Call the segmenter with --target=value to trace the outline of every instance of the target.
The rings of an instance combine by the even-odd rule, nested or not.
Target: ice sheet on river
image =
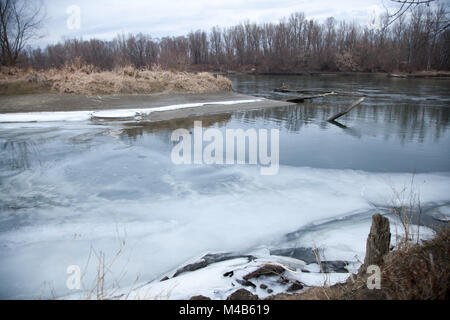
[[[122,246],[124,250],[112,266],[108,281],[121,279],[120,285],[125,287],[133,283],[139,274],[142,281],[159,280],[165,273],[206,252],[248,252],[260,247],[291,245],[285,235],[310,226],[324,226],[323,230],[312,229],[294,240],[296,247],[309,246],[313,239],[318,246],[328,246],[327,257],[354,260],[363,260],[363,248],[370,226],[370,216],[375,211],[381,211],[392,199],[392,188],[400,190],[411,185],[411,174],[381,174],[350,170],[329,170],[325,169],[282,167],[278,176],[260,176],[257,167],[180,167],[169,165],[166,158],[147,148],[137,146],[117,151],[117,146],[102,146],[94,152],[72,153],[70,161],[58,161],[35,170],[26,170],[16,175],[2,179],[0,253],[1,297],[34,298],[48,295],[54,290],[59,297],[68,294],[66,269],[70,265],[86,266],[91,249],[105,253],[107,261],[111,261]],[[448,202],[449,173],[417,174],[414,179],[414,189],[420,191],[422,206]],[[363,215],[364,219],[348,230],[325,224],[331,221],[344,221],[355,215]],[[94,281],[97,264],[96,257],[92,255],[84,281],[87,286]]]

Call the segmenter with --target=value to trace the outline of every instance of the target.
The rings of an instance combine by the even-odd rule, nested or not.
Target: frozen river
[[[95,253],[103,252],[108,262],[120,251],[111,268],[118,286],[131,285],[137,277],[144,282],[155,279],[190,259],[208,252],[246,252],[255,248],[310,247],[314,245],[325,248],[328,259],[362,260],[372,212],[385,212],[394,200],[394,190],[409,192],[411,188],[418,195],[425,212],[447,211],[450,200],[450,80],[391,79],[383,77],[303,77],[233,76],[235,91],[270,98],[283,98],[270,91],[283,83],[295,88],[327,88],[361,92],[368,96],[363,104],[339,120],[340,125],[329,124],[324,120],[353,102],[355,97],[324,98],[296,106],[240,112],[202,118],[204,128],[230,129],[279,129],[279,172],[272,176],[262,176],[257,165],[175,165],[171,160],[173,130],[180,128],[193,129],[193,119],[154,124],[125,121],[90,121],[21,123],[0,123],[0,298],[37,298],[60,297],[69,293],[66,283],[68,265],[79,265],[85,273],[85,282],[90,283],[95,276],[97,264]]]

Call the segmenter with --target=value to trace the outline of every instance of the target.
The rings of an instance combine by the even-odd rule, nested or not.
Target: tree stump
[[[388,219],[377,213],[372,216],[372,223],[369,235],[368,236],[366,244],[366,254],[362,268],[362,272],[366,270],[368,266],[372,265],[376,265],[380,266],[383,260],[383,256],[389,252],[391,235],[390,230],[390,224]]]

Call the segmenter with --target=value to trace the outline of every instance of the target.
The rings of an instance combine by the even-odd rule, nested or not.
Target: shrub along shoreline
[[[31,69],[2,68],[0,72],[0,95],[15,95],[37,93],[52,93],[81,95],[118,94],[148,94],[177,92],[182,93],[207,93],[232,91],[232,82],[224,76],[211,74],[206,72],[196,73],[166,71],[158,67],[150,69],[137,69],[131,66],[119,68],[112,71],[101,71],[93,66],[75,62],[60,69],[52,69],[39,71]]]

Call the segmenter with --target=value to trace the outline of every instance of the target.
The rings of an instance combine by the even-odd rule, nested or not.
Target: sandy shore
[[[287,102],[270,100],[231,92],[225,92],[221,93],[214,93],[192,94],[178,93],[143,95],[120,95],[86,96],[59,94],[37,94],[6,96],[0,96],[0,114],[50,112],[85,111],[118,110],[133,109],[149,109],[188,104],[205,104],[200,106],[163,111],[156,111],[152,113],[151,121],[161,121],[173,119],[207,115],[228,113],[241,110],[288,106],[293,104]],[[234,101],[240,103],[231,103]]]

